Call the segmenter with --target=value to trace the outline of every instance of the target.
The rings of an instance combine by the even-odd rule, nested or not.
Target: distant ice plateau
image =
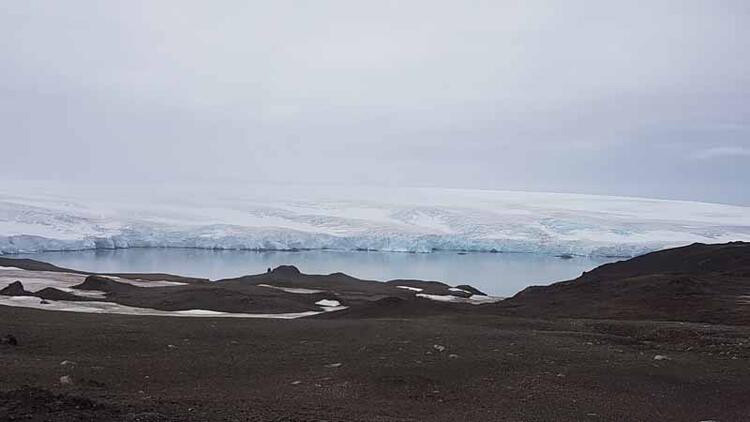
[[[499,252],[525,252],[551,254],[632,256],[654,250],[696,242],[712,243],[739,240],[750,241],[750,207],[691,202],[590,195],[430,188],[361,188],[255,185],[214,187],[161,185],[141,186],[109,186],[3,182],[0,186],[0,254],[52,251],[150,247],[259,250],[363,250],[413,252],[452,251]]]

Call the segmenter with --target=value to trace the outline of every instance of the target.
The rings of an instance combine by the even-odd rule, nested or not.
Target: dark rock
[[[288,276],[292,276],[299,275],[301,274],[300,270],[296,267],[291,265],[282,265],[272,270],[272,274],[277,275]]]
[[[393,297],[389,296],[389,297],[382,298],[375,301],[374,303],[379,306],[385,306],[400,305],[406,302],[404,299],[397,297]]]
[[[129,291],[140,288],[126,283],[118,282],[106,277],[96,276],[93,275],[86,278],[83,283],[73,286],[74,289],[85,290],[94,290],[108,292],[122,292]]]
[[[31,296],[32,294],[24,289],[24,287],[20,281],[15,281],[10,284],[1,290],[0,291],[0,295],[13,296]]]
[[[71,301],[83,301],[89,299],[71,294],[52,287],[48,287],[34,293],[34,296],[38,297],[45,300],[51,300],[56,301],[60,300]]]
[[[48,263],[29,259],[5,258],[0,256],[0,266],[19,268],[24,270],[57,272],[78,273],[82,273],[78,271],[70,269],[58,267]]]
[[[16,337],[11,334],[8,334],[0,338],[0,344],[15,346],[19,345],[18,344]]]

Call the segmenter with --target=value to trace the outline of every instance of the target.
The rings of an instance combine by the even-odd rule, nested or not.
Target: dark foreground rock
[[[127,421],[145,417],[171,421],[552,421],[746,421],[749,414],[750,328],[642,321],[540,320],[471,314],[343,319],[256,320],[152,317],[72,313],[0,307],[0,318],[7,330],[24,333],[23,347],[0,349],[2,357],[0,420],[16,419],[38,421]],[[45,391],[19,394],[26,384]],[[60,384],[62,376],[69,376],[73,384]],[[61,365],[67,359],[76,364]]]
[[[165,422],[173,420],[157,413],[136,411],[111,404],[103,404],[85,397],[69,394],[57,394],[47,389],[25,386],[20,388],[0,393],[0,420],[7,421],[111,421]]]
[[[15,336],[11,334],[8,334],[1,337],[0,338],[0,345],[18,346],[18,342]]]

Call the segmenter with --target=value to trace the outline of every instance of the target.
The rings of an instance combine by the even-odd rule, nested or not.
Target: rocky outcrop
[[[13,296],[32,296],[33,294],[25,290],[23,284],[19,281],[14,281],[0,291],[0,295]]]

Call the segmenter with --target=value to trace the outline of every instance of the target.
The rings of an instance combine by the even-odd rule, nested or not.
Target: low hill
[[[579,278],[550,285],[529,287],[497,306],[505,312],[518,316],[552,318],[560,317],[573,318],[640,319],[703,322],[725,324],[750,325],[750,243],[733,242],[725,244],[698,244],[655,252],[628,260],[604,265],[584,274]]]

